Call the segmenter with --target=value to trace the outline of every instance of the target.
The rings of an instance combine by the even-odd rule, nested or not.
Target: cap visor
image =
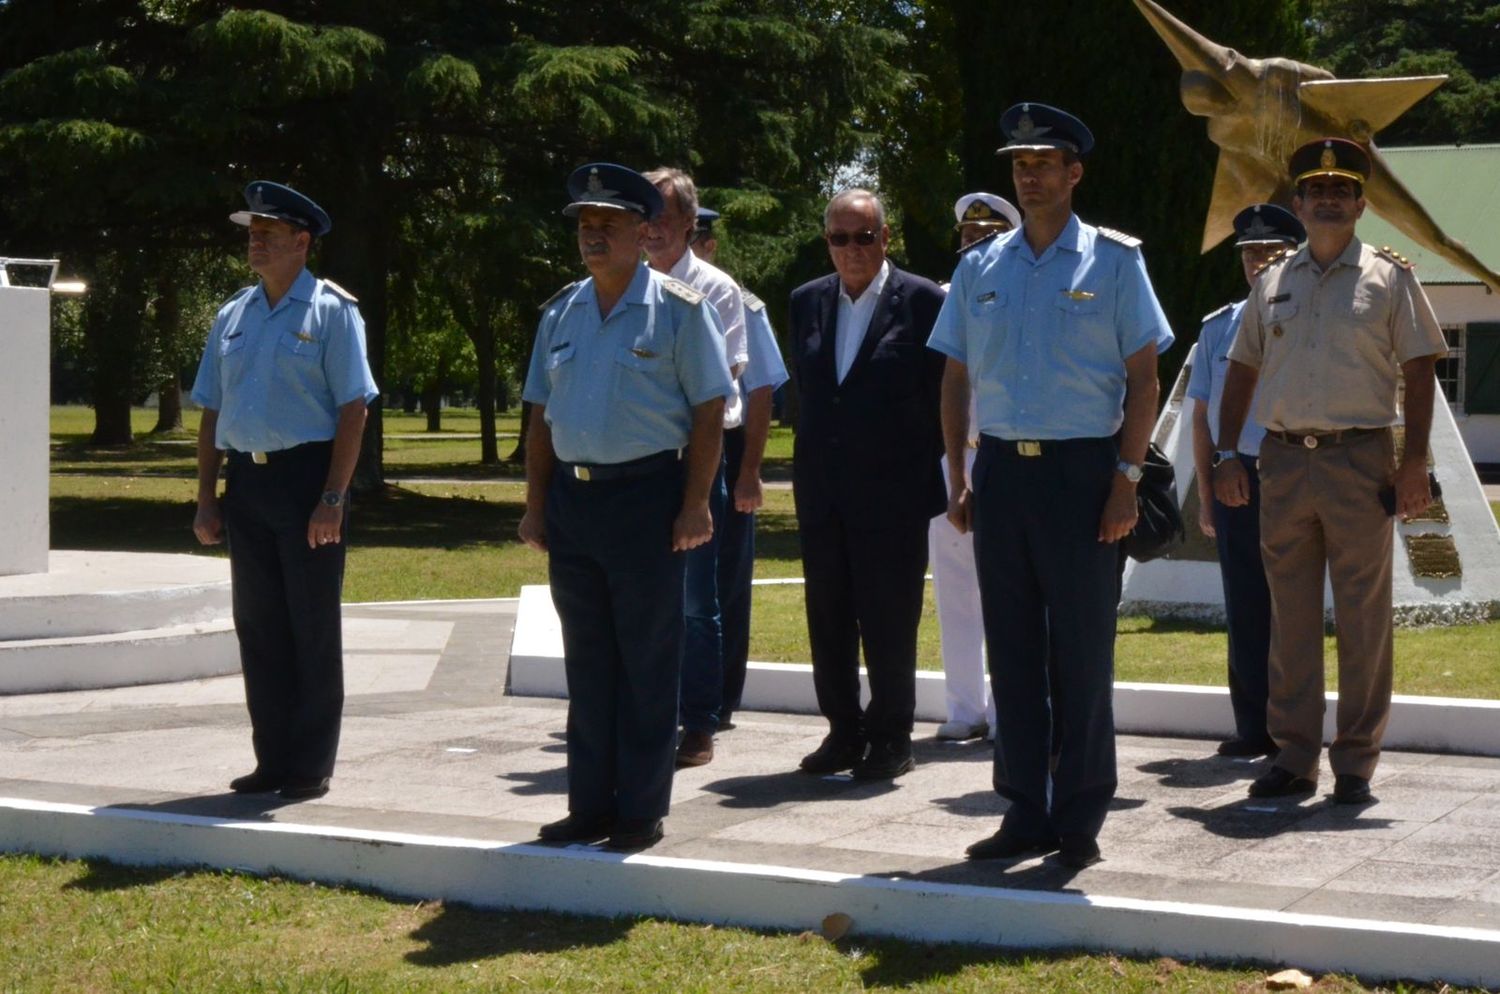
[[[1242,247],[1268,245],[1294,246],[1300,244],[1287,237],[1266,237],[1264,238],[1253,238],[1237,240],[1234,242],[1235,247]]]
[[[1363,184],[1368,183],[1368,178],[1354,171],[1334,168],[1320,168],[1301,173],[1294,179],[1294,185],[1302,183],[1306,179],[1318,176],[1325,176],[1345,178]]]
[[[571,203],[562,209],[562,214],[567,217],[576,217],[581,210],[586,207],[598,207],[636,213],[645,216],[645,210],[641,205],[602,200],[585,200]]]

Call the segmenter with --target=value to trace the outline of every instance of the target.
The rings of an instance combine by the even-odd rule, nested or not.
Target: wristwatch
[[[1143,469],[1141,465],[1121,459],[1117,464],[1116,470],[1124,475],[1128,481],[1134,484],[1139,482],[1143,475]]]
[[[329,490],[323,493],[321,497],[321,503],[326,506],[332,508],[339,508],[344,502],[344,496],[342,492]]]
[[[1234,449],[1215,450],[1212,459],[1212,467],[1217,468],[1222,462],[1233,460],[1238,457],[1238,451]]]

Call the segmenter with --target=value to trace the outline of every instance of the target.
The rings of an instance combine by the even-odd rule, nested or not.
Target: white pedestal
[[[49,530],[48,507],[50,371],[50,293],[46,288],[0,287],[0,346],[5,358],[0,364],[0,496],[0,575],[44,573],[48,570]]]

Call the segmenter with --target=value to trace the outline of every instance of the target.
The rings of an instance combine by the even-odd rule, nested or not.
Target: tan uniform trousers
[[[1395,469],[1393,439],[1388,429],[1327,442],[1311,449],[1267,435],[1260,454],[1262,551],[1272,600],[1268,732],[1282,750],[1275,764],[1300,777],[1317,779],[1325,708],[1323,645],[1325,564],[1333,592],[1338,654],[1337,733],[1328,753],[1334,774],[1353,774],[1368,780],[1376,767],[1391,700],[1393,661],[1392,620],[1392,522],[1378,498]]]

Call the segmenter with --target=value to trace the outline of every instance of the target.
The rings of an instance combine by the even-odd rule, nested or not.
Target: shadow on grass
[[[563,952],[573,949],[611,945],[626,939],[636,923],[631,919],[571,916],[542,913],[500,913],[483,911],[459,904],[445,904],[435,916],[411,932],[410,939],[427,944],[424,948],[407,953],[404,959],[413,965],[436,968],[500,957],[514,953],[546,954]]]
[[[457,549],[511,541],[524,508],[520,500],[487,500],[424,494],[389,486],[380,495],[357,498],[351,506],[350,540],[355,547],[404,547]],[[51,501],[51,545],[57,549],[100,549],[139,552],[205,553],[191,533],[195,505],[185,484],[183,500],[133,498],[114,496],[90,497],[55,496]],[[225,554],[221,545],[208,554]]]
[[[180,867],[129,867],[101,860],[87,859],[80,861],[84,871],[82,875],[64,884],[62,889],[66,891],[78,891],[90,893],[105,893],[153,885],[177,876],[198,872],[208,872]]]

